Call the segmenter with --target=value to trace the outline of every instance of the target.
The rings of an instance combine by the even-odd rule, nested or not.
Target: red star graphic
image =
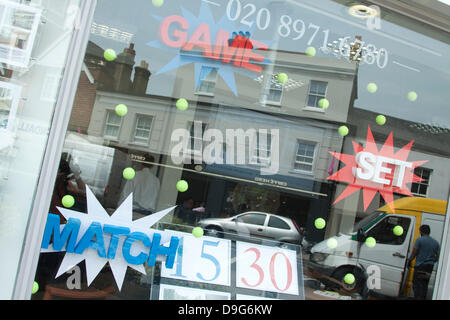
[[[380,150],[378,150],[369,125],[368,129],[365,147],[352,140],[355,155],[350,155],[333,152],[328,152],[340,161],[347,165],[327,178],[333,180],[348,183],[347,187],[334,202],[333,205],[361,189],[363,190],[364,211],[366,211],[377,192],[379,192],[393,212],[394,210],[393,203],[393,192],[410,196],[414,196],[406,185],[410,183],[424,180],[413,173],[414,169],[427,162],[427,160],[423,161],[409,161],[412,165],[410,168],[406,167],[401,188],[392,184],[396,167],[392,164],[384,163],[384,167],[391,168],[391,173],[382,173],[381,177],[390,181],[389,185],[378,183],[372,181],[360,179],[354,175],[354,169],[359,167],[356,159],[356,155],[361,152],[368,152],[374,155],[404,161],[406,162],[413,144],[414,140],[411,141],[396,153],[394,152],[393,141],[393,133],[391,132]]]

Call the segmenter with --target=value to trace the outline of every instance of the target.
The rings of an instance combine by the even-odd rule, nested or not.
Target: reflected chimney
[[[145,60],[141,60],[140,66],[136,66],[135,69],[134,79],[133,84],[133,93],[138,94],[142,94],[142,95],[146,93],[149,80],[151,73],[148,69],[149,65]]]
[[[115,67],[113,88],[118,91],[127,92],[132,89],[131,76],[135,62],[136,53],[134,49],[134,45],[132,42],[127,49],[126,47],[123,52],[118,55],[115,61]]]

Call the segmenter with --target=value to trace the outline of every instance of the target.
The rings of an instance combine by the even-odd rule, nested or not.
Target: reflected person
[[[127,180],[120,196],[119,203],[121,203],[133,192],[133,211],[144,215],[148,215],[155,212],[160,189],[160,182],[158,178],[151,170],[153,168],[154,156],[147,154],[145,157],[147,162],[140,163],[140,169],[136,171],[134,179]]]
[[[416,262],[414,266],[413,284],[414,298],[425,300],[427,295],[428,285],[431,274],[435,263],[438,259],[440,247],[438,242],[429,235],[431,231],[429,225],[422,225],[419,229],[421,236],[416,241],[413,249],[408,261],[408,267],[411,267],[411,263],[416,257]]]

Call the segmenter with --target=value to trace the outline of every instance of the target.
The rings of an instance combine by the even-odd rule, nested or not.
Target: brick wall
[[[91,84],[85,72],[81,72],[77,90],[72,111],[71,118],[69,124],[69,130],[83,133],[86,133],[89,126],[92,111],[94,106],[96,94],[97,84]]]

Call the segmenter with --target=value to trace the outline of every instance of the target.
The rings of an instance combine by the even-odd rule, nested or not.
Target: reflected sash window
[[[111,111],[107,111],[106,119],[105,122],[104,137],[110,139],[118,139],[119,135],[120,128],[121,122],[121,117],[116,114],[115,112],[110,110]]]
[[[265,134],[256,132],[253,142],[254,147],[253,148],[253,152],[252,157],[250,162],[251,164],[268,165],[270,164],[271,157],[272,135],[270,134]]]
[[[428,189],[430,180],[431,172],[433,172],[429,169],[423,168],[414,168],[414,174],[423,179],[422,181],[415,182],[411,184],[411,193],[412,193],[416,196],[423,197],[427,197]]]
[[[326,93],[328,84],[327,82],[317,81],[311,80],[310,84],[307,101],[307,106],[310,107],[318,107],[318,103],[321,99],[326,97]]]
[[[283,90],[283,84],[279,83],[276,77],[276,75],[272,75],[272,77],[270,77],[270,79],[267,84],[267,88],[268,88],[266,95],[266,102],[279,104],[281,101]]]
[[[203,136],[207,126],[207,124],[202,122],[203,121],[192,121],[189,125],[190,138],[190,143],[189,147],[191,152],[195,153],[196,152],[200,154],[202,153],[203,145]]]
[[[200,74],[200,81],[201,81],[199,86],[197,89],[197,93],[204,94],[213,95],[214,93],[217,77],[217,69],[212,67],[207,67],[203,66],[201,69]]]
[[[151,129],[153,120],[153,116],[141,115],[137,115],[135,128],[133,138],[133,142],[143,144],[148,144],[150,137]]]
[[[315,155],[316,144],[312,142],[298,141],[297,144],[297,149],[294,164],[294,169],[297,170],[309,172],[312,172]]]

